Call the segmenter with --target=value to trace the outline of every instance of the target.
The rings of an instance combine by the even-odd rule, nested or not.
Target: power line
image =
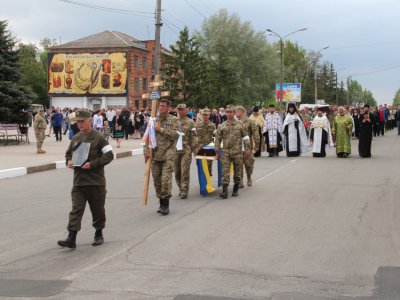
[[[204,18],[206,19],[207,17],[199,10],[194,6],[187,0],[184,0],[188,5],[200,15]]]
[[[215,9],[214,9],[209,6],[202,0],[198,0],[203,6],[204,7],[208,9],[210,11],[212,12],[210,13],[215,13]]]
[[[182,30],[181,27],[180,27],[164,17],[163,20],[164,21],[168,23],[172,26],[179,30],[180,32]]]
[[[187,23],[181,19],[179,18],[178,18],[166,10],[164,12],[169,15],[177,21],[181,23],[182,25],[187,26]]]
[[[144,17],[153,18],[152,16],[149,16],[154,14],[153,12],[141,11],[134,11],[130,10],[113,8],[89,4],[87,3],[69,0],[59,0],[60,2],[64,2],[64,3],[85,7],[95,9],[109,12],[121,14],[132,15]]]

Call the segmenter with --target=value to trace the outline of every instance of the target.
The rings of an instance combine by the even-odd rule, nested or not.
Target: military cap
[[[88,111],[82,110],[78,110],[77,112],[76,110],[75,116],[75,120],[77,121],[81,121],[85,120],[89,118],[91,118],[91,113]]]
[[[242,106],[236,106],[235,110],[236,109],[237,112],[238,110],[244,112],[247,110]]]
[[[259,111],[259,107],[258,106],[254,106],[253,108],[253,112],[258,112]]]
[[[227,105],[225,111],[227,112],[231,112],[235,111],[235,106],[233,105]]]
[[[211,112],[209,108],[205,108],[202,110],[202,114],[204,115],[208,115],[212,113]]]
[[[177,109],[186,109],[186,104],[178,104]]]

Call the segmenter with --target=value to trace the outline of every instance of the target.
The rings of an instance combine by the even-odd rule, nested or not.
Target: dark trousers
[[[385,128],[385,122],[379,122],[378,132],[378,136],[380,135],[384,136]]]
[[[61,125],[57,126],[54,126],[53,124],[53,129],[54,133],[56,136],[56,141],[62,140],[62,127]]]
[[[88,202],[92,215],[92,225],[96,230],[100,230],[104,228],[106,220],[105,211],[105,206],[106,190],[105,186],[85,186],[83,187],[73,187],[71,192],[72,204],[72,209],[69,215],[69,219],[68,230],[73,231],[80,231],[81,227],[81,222],[86,206],[86,202]]]
[[[398,135],[400,135],[400,121],[397,121],[397,123]]]

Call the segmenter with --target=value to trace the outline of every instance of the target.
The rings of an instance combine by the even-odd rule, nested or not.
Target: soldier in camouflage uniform
[[[172,175],[174,167],[174,161],[176,150],[176,145],[179,135],[176,130],[177,118],[169,114],[170,101],[164,99],[160,101],[159,110],[159,115],[156,119],[154,127],[157,145],[156,146],[152,153],[151,170],[157,197],[160,201],[160,207],[157,212],[163,215],[169,215],[169,200],[171,196],[172,184]],[[150,152],[145,146],[144,150],[145,160],[149,159]]]
[[[247,186],[252,186],[252,180],[251,176],[253,172],[254,164],[255,160],[253,154],[253,150],[256,151],[259,149],[260,137],[257,125],[254,121],[247,117],[245,108],[242,106],[237,106],[236,109],[236,115],[239,120],[243,123],[245,127],[249,137],[249,146],[251,151],[249,156],[244,156],[243,161],[247,176]],[[243,177],[239,187],[239,188],[243,188]]]
[[[202,121],[196,124],[197,142],[196,152],[197,154],[201,148],[213,142],[213,138],[216,128],[215,124],[210,121],[210,116],[211,112],[210,109],[206,108],[202,110]],[[212,160],[207,160],[207,163],[210,176],[212,176]]]
[[[45,139],[45,131],[47,127],[46,120],[45,122],[44,115],[44,111],[40,110],[38,114],[35,116],[34,123],[34,128],[37,145],[37,154],[42,154],[46,153],[42,148],[43,142]]]
[[[219,159],[221,146],[221,142],[223,145],[221,156],[222,170],[222,178],[223,190],[219,197],[227,198],[228,194],[228,187],[230,179],[230,169],[231,163],[233,163],[234,171],[234,184],[232,196],[237,196],[238,194],[239,185],[242,181],[243,163],[243,151],[245,151],[245,156],[248,157],[251,152],[249,145],[249,138],[245,127],[241,121],[235,119],[235,110],[233,106],[229,105],[226,109],[227,121],[221,124],[217,131],[215,142],[216,159]]]
[[[176,181],[180,191],[180,195],[181,199],[186,199],[188,195],[190,179],[190,167],[192,159],[192,153],[194,153],[196,148],[196,130],[194,121],[188,118],[186,104],[179,104],[177,107],[179,117],[177,123],[177,129],[183,140],[178,139],[177,149],[174,162],[175,162],[174,168],[175,176]]]

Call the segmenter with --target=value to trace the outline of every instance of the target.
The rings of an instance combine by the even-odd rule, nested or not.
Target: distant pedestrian
[[[40,110],[38,114],[36,114],[34,121],[34,128],[37,145],[37,154],[43,154],[47,152],[42,149],[43,142],[45,139],[45,131],[47,127],[47,126],[46,122],[44,118],[44,111]]]
[[[371,152],[372,132],[373,132],[372,127],[372,123],[373,117],[371,113],[369,111],[370,107],[367,103],[364,106],[364,111],[359,117],[360,125],[359,150],[359,155],[364,158],[368,158],[371,157]]]
[[[56,136],[56,141],[62,141],[62,127],[63,117],[62,113],[59,112],[59,109],[56,109],[51,118],[53,129],[54,132]]]

